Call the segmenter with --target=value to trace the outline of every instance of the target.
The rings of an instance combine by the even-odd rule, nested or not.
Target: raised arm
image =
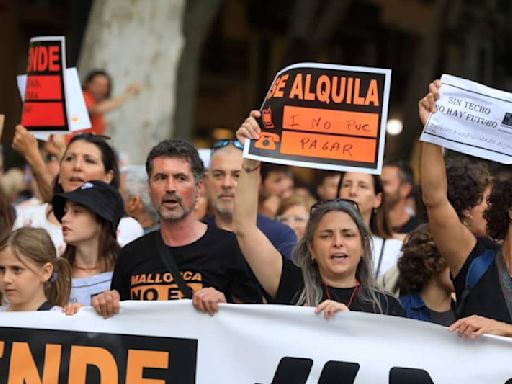
[[[442,150],[441,146],[423,142],[420,163],[420,174],[422,194],[422,198],[427,210],[429,225],[434,240],[441,254],[448,263],[453,276],[457,275],[474,246],[476,242],[474,235],[462,224],[448,198],[447,192],[447,178]],[[429,114],[436,111],[435,106],[441,82],[437,80],[429,85],[429,94],[419,101],[419,112],[421,121],[425,125],[428,119]]]
[[[15,129],[15,134],[12,143],[12,148],[19,152],[24,158],[31,168],[42,200],[46,202],[50,202],[53,196],[52,183],[52,177],[48,174],[46,165],[39,151],[37,141],[33,134],[21,125],[17,125]]]
[[[137,84],[130,84],[124,93],[114,97],[107,99],[101,101],[87,108],[90,114],[100,114],[104,113],[109,112],[118,108],[131,99],[137,95],[138,95],[140,88]]]
[[[259,162],[251,159],[244,159],[235,194],[234,226],[236,236],[243,254],[259,282],[267,293],[272,297],[276,295],[280,280],[282,268],[282,256],[257,226],[258,189],[260,181]],[[238,130],[236,135],[239,141],[243,143],[246,138],[257,139],[259,135],[260,129],[254,117],[259,117],[259,111],[252,111],[251,116],[247,118]]]

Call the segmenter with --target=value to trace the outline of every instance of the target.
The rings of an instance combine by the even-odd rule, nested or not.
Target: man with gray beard
[[[206,190],[208,198],[208,203],[212,210],[212,216],[206,217],[203,221],[211,226],[215,226],[228,231],[234,231],[233,217],[234,207],[234,196],[242,166],[243,159],[242,152],[243,148],[239,142],[235,140],[220,140],[214,143],[211,154],[209,166],[206,177]],[[292,229],[288,226],[266,217],[262,215],[258,215],[257,220],[257,225],[280,253],[287,258],[291,258],[291,252],[296,243],[296,237]]]
[[[202,223],[191,214],[198,200],[203,187],[204,167],[196,149],[188,142],[178,139],[163,140],[151,150],[146,161],[146,169],[148,176],[150,198],[160,218],[160,230],[149,233],[124,247],[116,263],[112,280],[111,290],[96,296],[92,299],[92,305],[101,316],[109,317],[119,312],[119,300],[143,300],[147,301],[192,298],[198,309],[211,313],[216,311],[218,302],[235,302],[254,303],[261,302],[262,293],[239,248],[234,234]]]

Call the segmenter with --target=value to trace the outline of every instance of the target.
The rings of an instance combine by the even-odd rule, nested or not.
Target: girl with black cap
[[[70,304],[90,305],[91,298],[97,294],[110,289],[112,273],[120,248],[116,238],[116,229],[124,212],[122,199],[117,190],[105,182],[95,180],[86,182],[73,191],[55,195],[52,202],[54,214],[61,224],[66,248],[62,257],[68,260],[72,267],[72,285],[70,299]]]

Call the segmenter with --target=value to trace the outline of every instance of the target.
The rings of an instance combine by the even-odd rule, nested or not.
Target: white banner
[[[506,384],[512,377],[512,343],[509,339],[487,336],[477,340],[462,339],[439,326],[407,319],[353,312],[339,313],[328,322],[307,307],[260,305],[223,305],[218,314],[212,317],[196,312],[188,300],[177,302],[123,303],[120,314],[110,319],[102,319],[89,308],[82,309],[75,317],[67,317],[59,312],[5,312],[0,314],[0,383],[143,383],[260,384],[418,383]]]
[[[506,164],[512,164],[512,94],[498,90],[467,80],[444,74],[441,79],[442,85],[439,91],[439,98],[436,104],[438,112],[432,114],[423,131],[420,140],[434,143],[455,151]]]

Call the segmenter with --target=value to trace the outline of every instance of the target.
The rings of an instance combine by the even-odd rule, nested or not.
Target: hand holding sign
[[[12,143],[12,148],[21,154],[27,159],[34,158],[40,156],[39,154],[37,141],[33,134],[29,132],[26,128],[21,125],[16,125],[15,132]]]
[[[442,87],[439,82],[432,83],[430,92],[434,97],[438,91],[439,97],[436,103],[437,112],[429,117],[420,139],[455,151],[506,164],[512,164],[512,94],[494,89],[471,81],[444,74],[441,79]],[[420,100],[420,119],[426,120],[421,107],[426,107],[432,101],[428,95],[426,99]]]
[[[258,140],[261,132],[261,129],[258,124],[256,120],[261,117],[261,112],[257,110],[252,110],[249,115],[244,121],[237,131],[236,134],[237,139],[243,146],[246,139],[254,140]]]
[[[429,84],[429,93],[419,101],[419,115],[423,126],[426,125],[431,114],[437,112],[436,104],[435,104],[439,97],[439,89],[441,85],[441,80],[436,80]]]

